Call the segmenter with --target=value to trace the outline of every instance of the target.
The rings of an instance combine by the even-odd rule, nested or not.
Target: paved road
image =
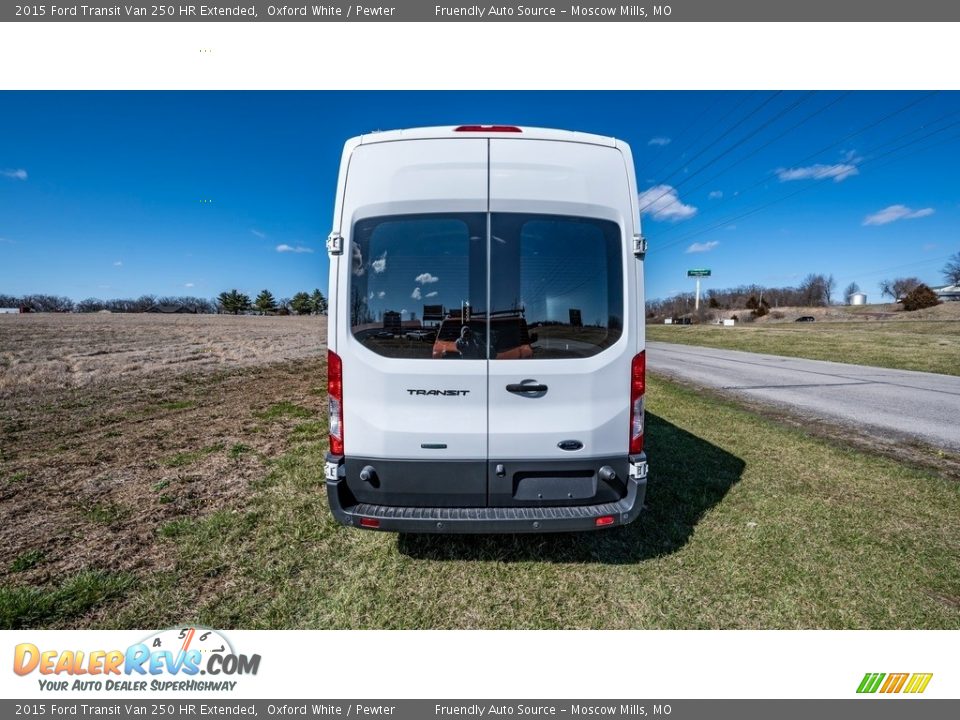
[[[960,377],[911,371],[889,369],[657,342],[647,342],[647,368],[653,372],[697,385],[718,389],[757,401],[796,411],[804,415],[878,431],[915,437],[929,444],[960,451]]]

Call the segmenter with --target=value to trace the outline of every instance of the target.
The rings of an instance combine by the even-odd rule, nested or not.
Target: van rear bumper
[[[353,527],[391,532],[455,534],[491,534],[573,532],[603,529],[628,524],[637,518],[643,506],[647,483],[646,455],[630,457],[632,465],[643,468],[642,475],[632,473],[626,483],[626,494],[617,501],[599,504],[525,507],[410,507],[365,503],[354,500],[342,475],[328,470],[326,483],[329,505],[336,520],[341,524]],[[328,465],[339,460],[328,456]]]

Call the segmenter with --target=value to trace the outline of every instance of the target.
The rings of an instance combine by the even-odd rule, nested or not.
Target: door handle
[[[547,385],[538,383],[535,381],[525,381],[522,383],[511,383],[506,386],[507,391],[518,394],[537,393],[546,393],[548,389]]]

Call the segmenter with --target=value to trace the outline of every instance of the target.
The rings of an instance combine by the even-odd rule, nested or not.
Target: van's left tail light
[[[644,405],[645,383],[645,351],[641,352],[633,357],[631,369],[631,400],[629,453],[633,455],[642,453],[644,444]]]
[[[329,448],[332,455],[344,455],[343,426],[343,396],[342,373],[342,362],[340,358],[335,352],[328,350],[328,397],[329,419]]]

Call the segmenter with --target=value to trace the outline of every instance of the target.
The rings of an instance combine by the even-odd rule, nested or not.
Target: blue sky
[[[938,285],[945,258],[960,249],[960,92],[601,92],[0,92],[0,293],[60,293],[74,298],[193,294],[209,298],[233,286],[253,294],[266,286],[278,297],[326,285],[325,235],[329,232],[340,152],[345,138],[376,129],[466,123],[506,123],[575,129],[620,137],[633,146],[648,239],[647,295],[654,298],[692,289],[686,269],[709,266],[714,275],[703,287],[797,284],[809,272],[833,273],[840,290],[853,280],[878,301],[878,280],[912,274]]]

